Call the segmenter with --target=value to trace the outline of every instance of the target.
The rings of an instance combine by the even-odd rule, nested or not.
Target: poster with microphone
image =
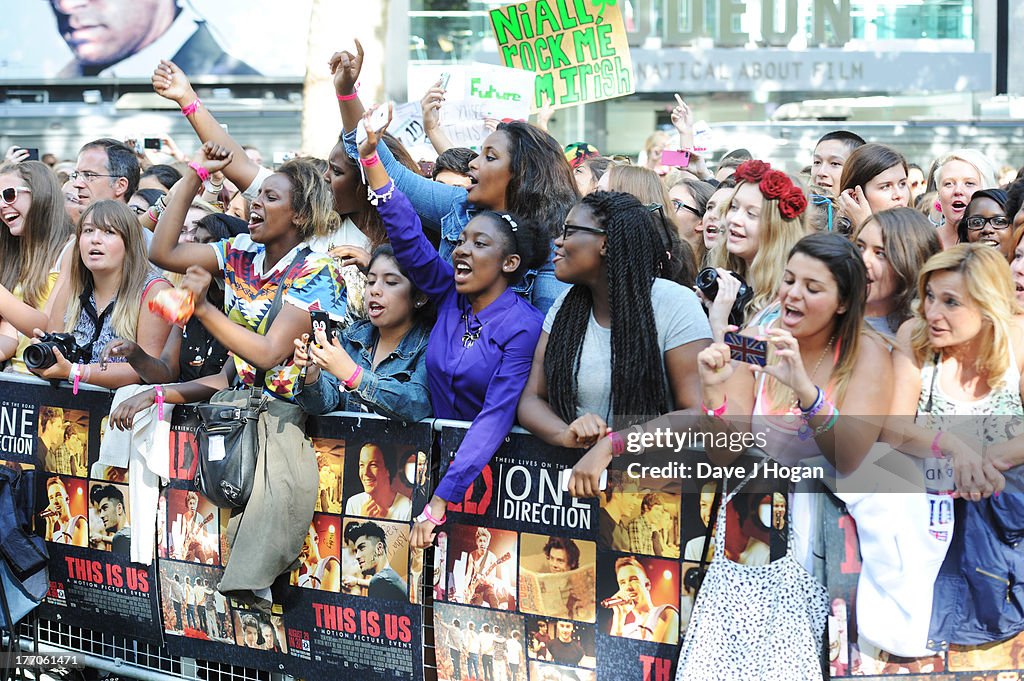
[[[161,636],[155,566],[131,562],[130,551],[134,517],[127,468],[97,464],[112,393],[81,386],[76,396],[66,384],[56,387],[44,381],[5,375],[0,387],[0,441],[5,465],[18,467],[35,478],[35,530],[45,540],[49,556],[49,591],[37,611],[44,618],[155,643],[161,642]]]

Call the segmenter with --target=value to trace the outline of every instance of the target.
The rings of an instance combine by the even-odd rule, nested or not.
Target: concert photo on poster
[[[434,607],[435,647],[439,681],[468,681],[472,679],[517,679],[525,681],[524,619],[521,615],[485,609],[438,603]]]
[[[333,592],[341,591],[341,548],[340,525],[338,516],[323,514],[315,514],[299,555],[299,567],[292,571],[290,585]]]
[[[449,582],[447,600],[456,603],[487,606],[491,608],[516,611],[516,599],[518,541],[516,532],[466,525],[458,525],[451,528],[448,537],[447,551]]]
[[[608,635],[675,645],[679,637],[680,563],[670,560],[631,555],[621,555],[606,564],[602,562],[598,575],[598,594],[602,597],[598,617],[599,630]]]

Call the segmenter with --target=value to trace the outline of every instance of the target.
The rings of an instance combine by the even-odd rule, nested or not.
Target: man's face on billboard
[[[51,0],[60,34],[74,53],[79,62],[89,65],[103,65],[117,62],[133,54],[155,40],[168,26],[176,11],[175,0]]]

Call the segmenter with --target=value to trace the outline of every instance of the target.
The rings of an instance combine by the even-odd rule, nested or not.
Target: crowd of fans
[[[671,115],[676,134],[652,134],[640,162],[603,156],[589,143],[560,144],[543,129],[522,121],[499,122],[475,151],[452,147],[436,124],[445,94],[438,83],[423,98],[425,127],[439,155],[429,177],[385,129],[372,129],[356,88],[364,56],[341,51],[331,61],[343,131],[327,160],[301,157],[272,170],[217,123],[176,64],[161,61],[152,78],[154,92],[178,104],[202,144],[190,160],[173,147],[175,163],[155,166],[129,142],[103,138],[85,145],[72,165],[25,160],[23,150],[11,149],[0,173],[0,355],[9,371],[112,388],[152,384],[117,407],[111,423],[125,429],[161,395],[169,403],[194,402],[261,377],[269,394],[313,413],[366,410],[406,422],[433,417],[471,421],[466,436],[411,532],[413,547],[428,546],[449,502],[459,500],[517,422],[548,443],[581,451],[569,488],[574,495],[596,496],[600,474],[622,450],[623,430],[651,428],[664,415],[691,415],[707,428],[760,428],[771,434],[767,453],[788,465],[822,455],[839,474],[852,474],[879,441],[915,459],[949,458],[956,495],[976,502],[1004,489],[1006,473],[1024,460],[1020,425],[996,427],[952,417],[978,415],[1023,416],[1024,310],[1024,178],[999,186],[993,164],[976,150],[960,149],[914,166],[897,150],[841,129],[825,135],[807,152],[808,166],[793,176],[738,148],[713,165],[693,149],[692,112],[681,100]],[[182,328],[151,311],[150,302],[171,286],[191,294],[196,311]],[[726,337],[731,331],[766,342],[765,366],[732,360]],[[663,150],[690,151],[684,167],[662,166]],[[326,311],[333,324],[313,332],[310,311]],[[52,349],[49,363],[27,349],[41,341]],[[278,314],[268,315],[279,289],[285,301]]]

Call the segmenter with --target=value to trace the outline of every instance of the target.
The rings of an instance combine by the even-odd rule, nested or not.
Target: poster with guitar
[[[156,643],[162,640],[155,567],[130,562],[129,553],[136,517],[127,481],[127,469],[97,465],[103,430],[111,402],[110,392],[83,388],[76,394],[41,380],[11,378],[0,383],[0,433],[3,464],[36,481],[35,508],[35,529],[43,539],[49,555],[49,591],[36,612],[42,617],[78,627],[98,628],[115,635]]]

